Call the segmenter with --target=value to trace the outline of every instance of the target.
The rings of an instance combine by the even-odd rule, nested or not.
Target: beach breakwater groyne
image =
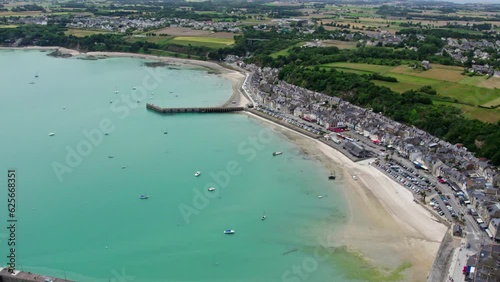
[[[163,108],[149,103],[146,105],[146,109],[154,111],[158,113],[166,114],[183,113],[224,113],[242,111],[244,110],[244,107],[199,107],[177,108]]]

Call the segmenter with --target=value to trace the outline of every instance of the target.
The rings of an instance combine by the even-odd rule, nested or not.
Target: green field
[[[174,38],[169,42],[182,45],[201,46],[205,46],[211,48],[223,48],[234,44],[234,39],[226,38],[199,37],[189,36],[179,36]]]
[[[374,65],[370,64],[356,63],[329,63],[331,64],[326,64],[319,66],[321,67],[325,67],[338,69],[342,70],[363,71],[373,73],[380,73],[382,74],[394,68],[395,67],[390,66]]]
[[[485,109],[477,106],[483,106],[488,107],[500,104],[500,89],[482,87],[487,83],[492,86],[500,83],[500,78],[470,77],[461,75],[461,68],[446,66],[436,65],[429,71],[422,71],[414,70],[403,65],[398,67],[353,63],[332,63],[319,66],[322,68],[334,68],[338,70],[360,74],[378,73],[382,75],[396,78],[399,82],[372,81],[377,85],[387,87],[397,92],[401,93],[413,89],[417,89],[423,86],[428,85],[432,86],[438,93],[439,97],[446,97],[451,98],[450,102],[442,101],[442,99],[435,98],[435,103],[452,105],[463,110],[467,116],[488,122],[496,122],[500,120],[500,109]]]
[[[292,48],[301,46],[306,43],[304,42],[300,42],[296,44],[285,49],[275,52],[269,55],[272,56],[270,57],[276,58],[281,55],[282,56],[286,56],[288,55],[288,51]]]

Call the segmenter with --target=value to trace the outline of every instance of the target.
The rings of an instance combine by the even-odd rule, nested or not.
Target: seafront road
[[[466,239],[463,239],[461,247],[455,249],[453,254],[451,263],[448,274],[448,281],[460,282],[465,281],[465,277],[462,271],[464,265],[466,265],[468,257],[476,253],[470,249],[466,249]]]

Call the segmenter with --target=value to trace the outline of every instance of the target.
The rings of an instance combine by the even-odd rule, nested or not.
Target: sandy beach
[[[414,202],[411,192],[401,186],[374,167],[368,165],[372,160],[354,163],[341,153],[323,143],[252,114],[248,113],[252,117],[271,125],[273,129],[281,133],[298,146],[310,157],[319,160],[328,171],[337,171],[337,181],[345,188],[344,196],[349,206],[349,221],[343,230],[330,230],[338,243],[335,247],[345,246],[349,249],[360,253],[375,266],[395,268],[404,262],[409,262],[412,266],[407,273],[406,281],[425,281],[447,228],[422,207]],[[357,176],[355,181],[352,176]]]
[[[345,246],[349,249],[362,253],[364,257],[377,266],[395,268],[403,262],[411,262],[411,267],[407,272],[406,281],[425,281],[447,228],[422,207],[413,201],[413,196],[409,191],[369,164],[372,160],[354,163],[341,153],[323,143],[296,132],[250,113],[244,112],[251,118],[257,119],[282,134],[299,147],[311,158],[317,159],[323,164],[327,171],[335,171],[337,176],[335,183],[340,183],[344,188],[343,193],[349,207],[349,220],[344,229],[330,231],[336,238],[337,246]],[[218,64],[211,62],[138,54],[98,52],[81,53],[77,51],[56,47],[26,47],[24,48],[5,48],[24,50],[30,49],[45,50],[52,50],[57,49],[62,52],[76,56],[82,55],[100,57],[133,57],[154,60],[179,65],[188,65],[208,68],[219,75],[231,80],[233,87],[233,95],[226,104],[230,106],[244,106],[249,102],[240,90],[246,75],[237,71],[228,69]],[[356,176],[356,180],[351,176]]]

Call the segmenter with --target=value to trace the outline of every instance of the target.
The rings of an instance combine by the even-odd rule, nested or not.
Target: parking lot
[[[430,180],[423,171],[406,165],[394,160],[387,162],[380,160],[374,162],[375,166],[381,170],[414,194],[415,198],[420,199],[425,191],[426,199],[430,199],[430,207],[436,211],[436,213],[452,222],[459,217],[460,213],[450,199],[450,195],[443,194],[443,190],[438,183]]]

